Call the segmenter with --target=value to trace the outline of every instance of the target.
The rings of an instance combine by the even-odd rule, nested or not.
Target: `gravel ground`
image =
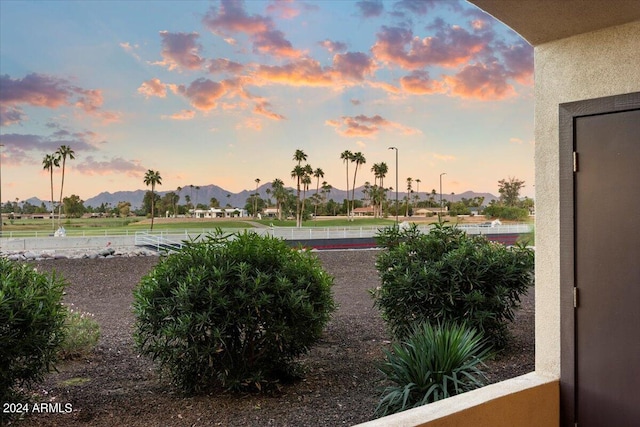
[[[66,291],[65,301],[76,309],[94,314],[102,333],[98,346],[90,357],[57,366],[60,372],[47,375],[45,382],[32,389],[35,400],[72,405],[70,413],[32,414],[14,424],[28,426],[318,426],[354,425],[371,419],[379,397],[380,375],[375,367],[389,341],[383,323],[367,291],[380,283],[374,265],[377,251],[330,251],[317,253],[327,271],[335,277],[334,295],[339,307],[328,325],[323,339],[301,360],[306,370],[305,380],[284,387],[280,393],[272,395],[249,394],[240,396],[224,393],[186,398],[170,385],[166,378],[159,377],[152,362],[137,355],[133,346],[132,290],[138,282],[159,260],[155,257],[61,260],[48,260],[34,263],[39,271],[55,270],[66,278],[70,284]],[[524,299],[511,330],[513,337],[512,345],[496,359],[489,362],[486,372],[492,383],[534,370],[534,295],[533,288]]]

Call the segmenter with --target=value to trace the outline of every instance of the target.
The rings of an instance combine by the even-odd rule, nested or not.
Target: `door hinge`
[[[573,172],[578,172],[578,153],[574,151],[573,154]]]
[[[574,308],[577,308],[578,306],[578,289],[579,288],[575,287],[573,289],[573,302]]]

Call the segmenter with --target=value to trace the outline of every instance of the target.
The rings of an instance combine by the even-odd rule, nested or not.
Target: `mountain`
[[[242,191],[238,193],[228,191],[216,185],[205,185],[196,190],[195,185],[192,189],[189,185],[181,189],[179,203],[185,204],[188,195],[192,202],[208,205],[210,200],[215,197],[222,207],[228,204],[234,207],[244,207],[248,198],[255,193],[255,189]],[[120,202],[130,202],[133,209],[141,207],[144,196],[148,190],[141,190],[130,191],[103,192],[84,201],[84,205],[96,208],[102,204],[115,206]],[[477,197],[484,197],[484,204],[488,204],[491,200],[495,200],[499,198],[490,193],[478,193],[470,191],[458,194],[443,194],[442,201],[459,201],[463,198],[470,199]],[[332,199],[340,204],[347,196],[347,191],[333,188],[327,196],[328,200]],[[271,189],[271,182],[258,186],[258,192],[262,198],[268,198],[266,189]],[[364,186],[359,186],[355,192],[355,199],[364,199]],[[40,206],[42,200],[32,197],[26,201],[36,206]],[[178,193],[177,189],[156,191],[161,197],[172,191]],[[307,192],[307,198],[315,193],[316,187],[312,185]],[[420,200],[425,200],[430,194],[426,192],[419,192]],[[401,202],[406,195],[406,192],[399,191],[398,198]],[[395,200],[395,191],[388,194],[391,200]],[[295,194],[296,188],[287,187]],[[44,201],[45,205],[49,206],[49,202]],[[440,200],[438,194],[435,200]],[[348,196],[351,197],[351,189]]]

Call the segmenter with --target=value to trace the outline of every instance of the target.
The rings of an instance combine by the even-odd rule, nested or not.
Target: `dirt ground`
[[[35,264],[39,271],[55,270],[66,278],[70,284],[66,291],[65,303],[73,305],[75,309],[93,313],[101,328],[101,338],[93,354],[83,359],[58,365],[59,372],[48,375],[45,381],[31,391],[36,401],[61,404],[48,406],[56,412],[47,414],[30,414],[12,425],[27,426],[315,426],[352,425],[372,419],[380,394],[380,375],[376,368],[388,340],[383,323],[367,291],[380,283],[374,266],[377,250],[358,251],[330,251],[317,253],[327,271],[335,277],[334,295],[339,307],[327,327],[323,339],[301,360],[306,370],[306,377],[301,381],[284,387],[280,393],[273,395],[249,394],[244,395],[220,394],[191,397],[182,396],[165,378],[160,377],[151,361],[136,354],[132,337],[134,318],[131,311],[132,291],[141,277],[157,263],[156,257],[67,260],[48,260]],[[512,345],[496,359],[489,362],[486,372],[492,383],[534,370],[534,292],[532,288],[510,329],[513,335]]]

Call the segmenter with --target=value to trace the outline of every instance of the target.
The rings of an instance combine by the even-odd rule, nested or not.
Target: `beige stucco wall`
[[[559,104],[564,103],[640,91],[640,20],[632,23],[581,35],[541,45],[535,47],[535,117],[536,211],[536,371],[540,374],[560,377],[560,260],[559,190]]]
[[[531,373],[503,382],[494,384],[424,406],[361,424],[359,427],[469,427],[556,427],[559,419],[559,381],[542,377],[535,373]]]

